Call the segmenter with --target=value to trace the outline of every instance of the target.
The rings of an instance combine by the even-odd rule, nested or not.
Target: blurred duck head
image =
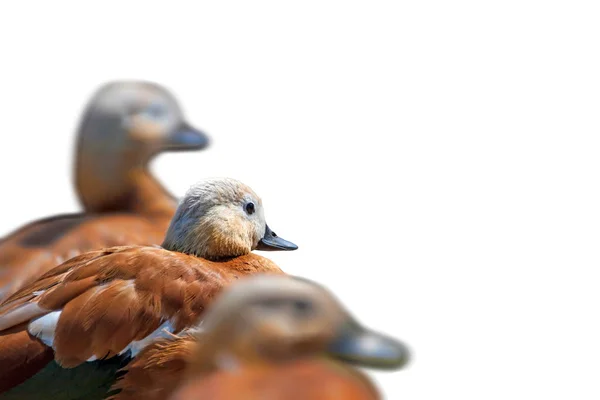
[[[112,149],[115,155],[126,154],[135,158],[148,160],[151,156],[162,151],[183,150],[198,150],[208,146],[208,138],[203,132],[186,123],[181,109],[175,98],[164,88],[156,84],[147,82],[124,81],[110,83],[102,87],[92,98],[85,113],[79,133],[81,146],[92,145],[91,152],[95,148]]]
[[[297,250],[296,245],[278,236],[266,225],[262,200],[251,188],[239,181],[229,178],[210,178],[202,181],[191,187],[181,201],[172,220],[162,246],[169,250],[182,252],[213,260],[230,258],[247,254],[254,250]]]
[[[94,208],[94,203],[99,202],[103,191],[108,193],[123,190],[133,170],[146,168],[148,162],[156,154],[167,151],[199,150],[208,146],[208,137],[201,131],[187,123],[175,98],[165,88],[149,82],[123,81],[109,83],[98,90],[89,103],[83,117],[78,134],[76,178],[80,196],[84,204]]]
[[[405,345],[396,340],[365,328],[356,322],[333,295],[323,287],[311,281],[290,276],[270,275],[255,275],[239,281],[224,292],[210,308],[201,325],[198,358],[194,360],[199,370],[234,367],[248,363],[264,362],[270,364],[323,355],[349,363],[377,369],[399,369],[409,361],[409,351]]]

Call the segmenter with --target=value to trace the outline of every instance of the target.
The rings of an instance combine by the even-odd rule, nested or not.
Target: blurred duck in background
[[[163,188],[149,172],[148,165],[153,156],[164,151],[199,150],[207,147],[208,139],[204,133],[187,124],[175,99],[166,89],[148,82],[114,82],[102,87],[94,96],[86,109],[78,134],[78,143],[76,148],[75,185],[84,213],[63,215],[36,221],[19,229],[0,241],[0,302],[25,285],[66,260],[86,251],[112,246],[138,244],[150,245],[160,243],[177,206],[177,200]]]
[[[122,246],[88,252],[66,261],[16,293],[0,305],[0,393],[13,389],[2,395],[0,399],[45,399],[103,399],[116,378],[117,371],[147,346],[160,338],[169,337],[196,325],[206,309],[222,289],[239,278],[256,273],[283,274],[278,266],[269,259],[253,254],[253,250],[295,250],[297,246],[277,236],[266,223],[261,199],[252,189],[240,182],[229,178],[212,178],[192,186],[180,203],[169,227],[162,246]]]
[[[366,367],[392,370],[401,368],[408,361],[409,353],[403,343],[361,327],[326,289],[310,281],[289,276],[259,275],[247,278],[229,287],[210,308],[201,324],[183,334],[162,339],[145,348],[127,368],[127,374],[114,386],[121,391],[111,398],[117,400],[143,399],[198,400],[374,400],[380,398],[372,382],[362,373],[348,364],[354,364]]]

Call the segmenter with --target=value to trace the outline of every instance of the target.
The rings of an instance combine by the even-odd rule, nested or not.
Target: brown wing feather
[[[183,379],[188,360],[194,352],[195,340],[192,336],[185,334],[173,338],[160,340],[147,347],[133,360],[125,367],[126,373],[112,388],[120,390],[117,394],[109,398],[109,400],[134,400],[138,399],[155,400],[163,400],[179,386]]]
[[[26,323],[31,319],[55,310],[62,310],[55,332],[53,345],[57,362],[66,367],[75,366],[93,357],[100,358],[113,356],[121,351],[134,340],[141,340],[166,321],[170,322],[177,332],[196,323],[206,307],[225,285],[243,275],[260,272],[282,273],[280,269],[268,259],[251,254],[223,262],[214,262],[156,247],[128,246],[90,252],[74,258],[44,275],[37,281],[22,289],[0,306],[0,325]],[[0,365],[3,350],[0,346]]]
[[[142,245],[158,244],[163,240],[171,215],[158,216],[151,218],[129,214],[91,215],[80,214],[78,215],[68,215],[51,218],[32,223],[11,234],[0,242],[0,301],[4,300],[27,284],[56,266],[78,254],[92,250],[114,246],[137,244]]]

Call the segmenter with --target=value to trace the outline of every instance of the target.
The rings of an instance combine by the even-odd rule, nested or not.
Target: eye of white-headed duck
[[[261,308],[265,310],[281,310],[281,311],[299,318],[307,318],[313,316],[317,311],[317,307],[311,299],[301,298],[291,298],[287,299],[275,298],[266,298],[259,302]]]
[[[244,208],[247,214],[250,215],[254,214],[255,210],[255,206],[253,202],[249,202],[245,204]]]
[[[167,115],[169,111],[166,106],[166,105],[159,102],[155,102],[145,107],[145,108],[139,113],[150,118],[154,119],[158,119],[163,117]]]
[[[294,301],[293,302],[293,309],[295,314],[300,317],[307,317],[311,315],[312,315],[315,310],[314,308],[314,304],[309,300],[303,299],[298,299]]]

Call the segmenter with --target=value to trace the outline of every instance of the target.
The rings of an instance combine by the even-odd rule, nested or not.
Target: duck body
[[[245,368],[241,373],[231,372],[223,372],[217,373],[203,379],[196,379],[184,384],[169,400],[198,400],[202,399],[225,400],[374,400],[381,399],[377,391],[365,375],[357,370],[339,363],[323,359],[310,359],[277,365],[260,366]]]
[[[171,251],[159,247],[127,246],[89,252],[76,257],[55,268],[15,294],[0,306],[0,392],[14,387],[35,375],[53,359],[63,368],[74,368],[89,361],[106,360],[130,352],[133,357],[154,339],[178,333],[196,323],[218,292],[226,285],[242,276],[254,273],[283,273],[271,260],[252,253],[224,261],[211,261],[194,256]]]
[[[159,244],[164,237],[177,205],[177,200],[165,190],[147,173],[132,174],[134,180],[129,183],[129,195],[121,197],[120,202],[112,201],[112,207],[106,211],[99,210],[87,213],[65,215],[47,218],[29,224],[4,238],[0,243],[0,301],[5,299],[30,282],[68,259],[85,252],[96,249],[133,244],[146,245]]]
[[[175,209],[174,204],[170,211],[148,215],[128,213],[84,214],[76,214],[57,216],[33,222],[6,237],[0,243],[0,301],[5,299],[32,281],[66,260],[85,252],[96,249],[131,244],[151,245],[160,243],[167,229],[171,216]]]

